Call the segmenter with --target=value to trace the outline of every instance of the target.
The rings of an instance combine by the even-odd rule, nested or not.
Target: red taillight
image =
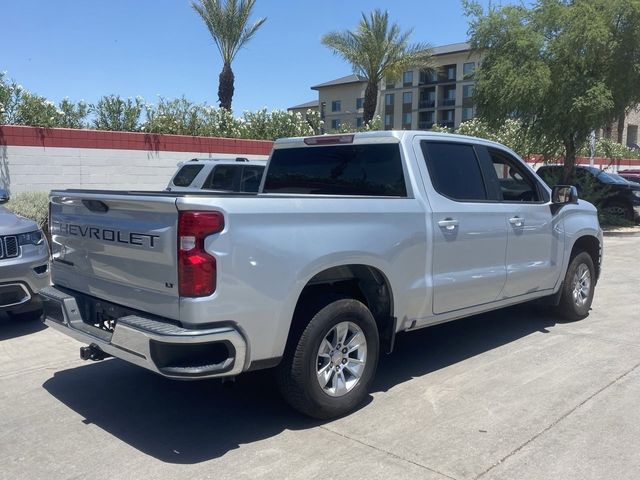
[[[216,259],[204,250],[204,241],[207,236],[221,232],[224,228],[224,218],[221,212],[183,211],[179,213],[178,226],[178,264],[179,292],[180,296],[191,297],[209,296],[215,292],[217,271],[216,266]]]

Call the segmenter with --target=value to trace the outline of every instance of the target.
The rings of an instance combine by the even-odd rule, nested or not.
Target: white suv
[[[257,192],[261,181],[268,157],[252,160],[242,157],[231,159],[194,159],[178,164],[179,169],[169,183],[167,189],[169,191],[185,191],[202,190],[226,192]]]
[[[49,285],[49,248],[45,237],[34,221],[18,216],[0,206],[0,311],[5,312],[14,317],[26,319],[35,319],[40,317],[42,312],[41,303],[36,292]],[[8,193],[4,190],[0,190],[0,204],[6,203],[9,199]]]

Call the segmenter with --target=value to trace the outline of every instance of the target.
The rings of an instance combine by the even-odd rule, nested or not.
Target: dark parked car
[[[618,171],[618,174],[627,180],[632,182],[639,183],[640,183],[640,169],[625,169],[627,170],[622,170]]]
[[[611,175],[595,167],[576,166],[575,182],[579,195],[590,183],[595,191],[602,194],[602,198],[594,202],[599,209],[610,214],[623,217],[628,220],[640,219],[640,186],[626,180],[617,175]],[[551,187],[555,186],[561,179],[563,165],[541,166],[537,171],[538,175]]]

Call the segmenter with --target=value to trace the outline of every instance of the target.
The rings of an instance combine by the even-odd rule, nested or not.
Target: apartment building
[[[478,62],[478,56],[471,53],[469,43],[458,43],[432,48],[435,69],[431,72],[422,71],[416,68],[404,71],[401,78],[381,82],[376,112],[382,119],[384,129],[430,129],[435,123],[454,128],[464,121],[473,118],[475,113],[472,99],[474,83],[473,74]],[[353,74],[310,87],[318,92],[317,104],[324,121],[326,131],[335,130],[345,125],[357,128],[363,124],[363,107],[366,78]],[[288,108],[289,111],[299,111],[299,106]]]
[[[324,121],[325,129],[328,131],[335,130],[347,124],[355,128],[362,126],[363,120],[364,91],[367,83],[365,78],[355,74],[351,74],[328,82],[310,87],[318,92],[318,102],[320,114]]]
[[[389,79],[383,83],[379,98],[378,112],[382,119],[384,129],[430,129],[435,124],[455,129],[461,122],[472,119],[476,115],[473,102],[474,82],[474,73],[479,61],[479,56],[471,52],[469,43],[458,43],[432,48],[434,69],[430,71],[411,69],[404,71],[401,79]]]

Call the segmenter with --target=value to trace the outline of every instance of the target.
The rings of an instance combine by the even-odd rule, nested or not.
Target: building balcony
[[[455,106],[455,101],[456,103],[455,97],[454,99],[450,99],[446,98],[445,99],[441,99],[439,103],[439,106],[444,107],[448,107]]]
[[[418,128],[422,130],[428,130],[432,128],[434,124],[434,122],[432,121],[422,121],[418,123]]]
[[[438,124],[442,127],[453,129],[455,125],[455,122],[453,121],[439,121]]]
[[[436,103],[435,100],[420,100],[418,105],[419,109],[434,108]]]

